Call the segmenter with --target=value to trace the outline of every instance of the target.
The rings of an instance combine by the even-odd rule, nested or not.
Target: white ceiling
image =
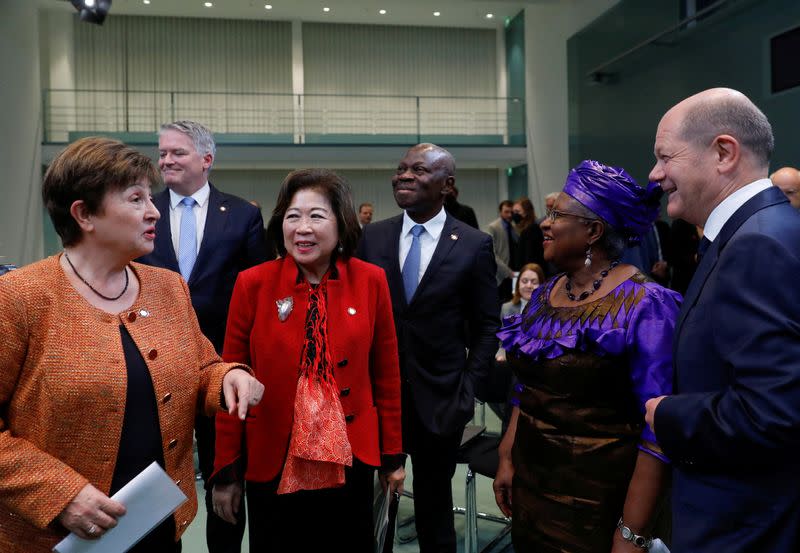
[[[144,4],[145,0],[113,0],[109,16],[120,15],[145,15],[288,21],[296,20],[314,22],[348,23],[483,28],[496,28],[503,25],[505,20],[513,17],[529,5],[567,3],[573,0],[328,0],[149,0],[151,4]],[[59,0],[39,0],[45,8],[60,9],[73,9],[69,4]],[[213,2],[212,8],[203,7],[206,1]],[[270,4],[273,9],[265,10],[265,4]],[[439,17],[433,15],[434,11],[441,12]],[[387,13],[382,15],[378,11],[383,9]],[[323,12],[324,7],[330,8],[329,12]],[[485,16],[490,13],[494,16],[490,19]]]

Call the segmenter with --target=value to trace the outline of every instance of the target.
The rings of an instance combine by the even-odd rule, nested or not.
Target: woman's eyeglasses
[[[552,209],[546,212],[546,219],[548,219],[551,224],[555,222],[559,217],[570,217],[582,219],[586,221],[595,221],[599,219],[588,217],[578,214]]]

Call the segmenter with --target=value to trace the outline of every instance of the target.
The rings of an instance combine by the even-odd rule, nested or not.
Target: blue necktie
[[[416,225],[410,230],[413,237],[411,245],[405,260],[402,270],[402,275],[405,293],[407,301],[410,302],[415,292],[418,285],[421,256],[420,235],[425,231],[425,227],[421,225]]]
[[[193,210],[196,200],[191,197],[184,197],[181,202],[183,209],[181,216],[180,223],[178,257],[180,272],[184,279],[188,282],[190,276],[197,256],[196,220]]]

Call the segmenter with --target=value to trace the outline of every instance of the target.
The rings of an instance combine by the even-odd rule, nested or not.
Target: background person
[[[352,258],[360,233],[348,185],[334,172],[310,169],[290,173],[283,182],[267,231],[280,248],[281,258],[240,273],[232,299],[224,352],[225,359],[249,363],[266,387],[266,399],[245,422],[226,415],[217,416],[217,447],[214,478],[214,508],[225,520],[235,524],[245,479],[251,551],[322,551],[328,549],[368,553],[373,549],[372,507],[375,468],[390,493],[401,492],[405,475],[401,443],[400,384],[397,347],[389,290],[382,269]]]
[[[209,182],[209,174],[216,155],[216,147],[211,131],[195,121],[182,120],[163,125],[159,132],[159,166],[166,189],[155,196],[153,202],[164,216],[156,223],[156,237],[153,251],[139,260],[143,263],[168,269],[181,274],[188,285],[194,307],[202,332],[211,342],[218,353],[222,352],[228,308],[235,280],[240,271],[274,257],[274,251],[268,251],[260,209],[242,198],[221,192]],[[206,485],[206,540],[210,553],[239,553],[245,525],[244,517],[235,528],[220,519],[212,511],[210,486]],[[206,484],[213,468],[214,452],[214,421],[200,412],[195,422],[199,467]]]
[[[130,551],[147,553],[180,551],[180,537],[196,513],[192,432],[196,411],[212,414],[222,407],[222,391],[231,416],[244,417],[248,406],[257,403],[264,389],[240,364],[223,363],[199,328],[185,283],[174,273],[131,262],[152,250],[159,213],[150,200],[150,187],[159,179],[148,157],[119,142],[103,138],[85,138],[70,145],[54,159],[45,176],[41,193],[65,252],[7,274],[0,281],[0,409],[0,549],[5,553],[46,553],[70,531],[87,540],[101,536],[126,512],[121,504],[108,498],[150,464],[157,461],[190,499]]]
[[[480,381],[490,369],[497,346],[495,334],[499,321],[499,306],[494,278],[496,271],[490,237],[449,215],[443,207],[444,199],[455,180],[455,161],[448,151],[434,144],[424,143],[410,148],[400,161],[392,180],[393,194],[402,214],[367,226],[358,248],[358,256],[383,268],[389,282],[400,354],[403,412],[403,443],[412,460],[414,475],[414,509],[420,552],[456,552],[456,538],[453,515],[452,482],[464,427],[474,413],[475,392]]]
[[[648,279],[637,267],[618,263],[625,247],[650,229],[658,213],[661,190],[653,183],[646,189],[639,187],[625,171],[587,160],[570,172],[562,192],[542,226],[545,238],[545,258],[564,271],[536,290],[523,314],[507,319],[499,337],[519,383],[515,409],[499,450],[500,464],[494,486],[497,502],[504,514],[513,515],[512,536],[516,553],[614,553],[642,551],[624,539],[623,526],[645,537],[653,521],[666,478],[667,463],[649,428],[644,423],[644,402],[671,390],[671,339],[681,297]]]

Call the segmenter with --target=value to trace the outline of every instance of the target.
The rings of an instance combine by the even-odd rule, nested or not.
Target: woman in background
[[[232,297],[223,356],[226,360],[249,363],[266,387],[265,401],[245,422],[226,415],[217,416],[215,473],[212,477],[214,509],[224,519],[235,524],[244,479],[248,507],[250,550],[254,552],[339,550],[366,553],[373,549],[373,477],[376,467],[387,492],[400,494],[404,478],[400,420],[400,382],[398,352],[389,290],[383,269],[353,258],[360,232],[348,184],[332,171],[309,169],[290,173],[283,182],[267,231],[282,257],[240,273]]]

